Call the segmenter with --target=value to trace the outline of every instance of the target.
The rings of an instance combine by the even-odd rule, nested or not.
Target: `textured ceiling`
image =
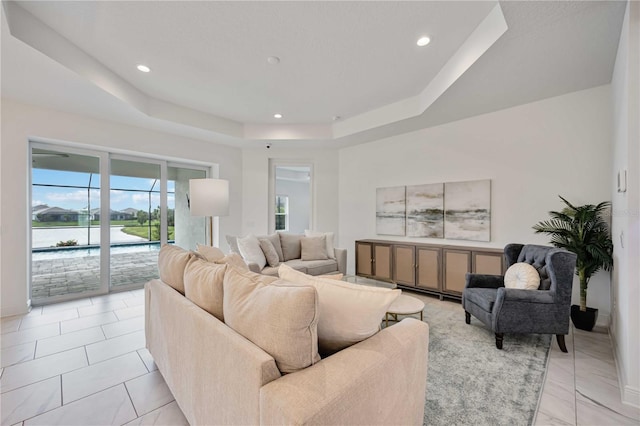
[[[624,10],[624,2],[500,2],[500,8],[509,29],[493,41],[450,82],[425,111],[388,120],[380,113],[365,127],[335,137],[331,116],[340,115],[339,126],[377,109],[415,97],[425,90],[471,39],[497,2],[66,2],[18,2],[20,7],[96,62],[93,67],[75,68],[56,56],[56,62],[41,52],[46,50],[22,22],[13,19],[12,34],[22,31],[21,39],[36,47],[37,51],[9,34],[3,10],[2,35],[2,93],[3,97],[203,139],[235,144],[262,136],[247,136],[246,124],[321,125],[329,129],[325,137],[307,142],[332,146],[361,142],[604,84],[610,81]],[[100,85],[87,69],[110,70],[134,95],[131,102]],[[145,96],[167,102],[160,114],[145,108]],[[419,49],[414,42],[424,32],[432,37],[432,45]],[[134,69],[139,62],[151,66],[152,73],[143,74]],[[266,58],[272,55],[282,58],[279,65],[267,65]],[[282,112],[286,117],[279,121],[272,118],[273,112]],[[218,132],[216,119],[230,130]]]

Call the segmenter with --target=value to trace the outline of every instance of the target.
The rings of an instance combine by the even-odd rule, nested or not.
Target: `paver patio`
[[[97,290],[100,286],[100,256],[83,256],[83,257],[40,260],[32,261],[32,303],[44,302],[48,297]],[[117,287],[138,284],[142,287],[145,282],[158,277],[157,263],[158,251],[145,251],[141,252],[114,254],[111,255],[111,287]]]

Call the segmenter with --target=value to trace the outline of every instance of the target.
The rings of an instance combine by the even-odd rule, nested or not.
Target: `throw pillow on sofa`
[[[539,289],[541,280],[538,272],[535,267],[528,263],[520,262],[521,263],[516,263],[510,266],[505,273],[504,278],[504,284],[506,288],[524,289],[531,290],[535,290]]]
[[[185,297],[201,308],[208,312],[220,320],[224,322],[223,305],[223,281],[228,266],[225,264],[218,264],[202,260],[194,257],[188,262],[184,271],[184,275]]]
[[[257,237],[251,234],[250,234],[245,237],[237,239],[237,243],[240,251],[240,253],[245,260],[250,263],[256,263],[259,267],[261,271],[266,265],[266,259],[260,245],[259,241]]]
[[[310,286],[303,286],[248,272],[243,272],[231,267],[224,276],[223,304],[226,324],[234,330],[261,348],[273,357],[279,370],[283,373],[294,372],[305,368],[319,361],[317,328],[318,318],[318,297],[315,289]]]
[[[301,239],[301,261],[323,260],[327,260],[329,258],[326,249],[326,239],[324,235],[316,237],[305,237]]]
[[[322,355],[329,355],[368,338],[379,331],[381,322],[389,307],[401,293],[400,290],[372,287],[312,276],[297,271],[282,263],[279,268],[279,278],[295,283],[311,285],[317,289],[319,304],[318,341],[319,350]]]
[[[257,236],[258,240],[265,239],[269,240],[272,244],[278,256],[279,263],[284,261],[284,255],[283,255],[281,243],[279,233],[275,232],[275,233],[267,235],[261,236]]]
[[[180,247],[166,244],[159,250],[158,261],[158,268],[159,276],[162,281],[176,290],[183,294],[185,293],[184,282],[184,271],[188,262],[193,255],[192,253]]]
[[[268,239],[259,239],[260,246],[265,256],[268,265],[272,267],[277,267],[280,263],[279,257],[277,252],[271,241]]]
[[[326,248],[327,254],[330,259],[335,259],[334,238],[334,232],[326,232],[326,233],[309,230],[304,230],[305,237],[310,237],[325,236],[326,240]]]
[[[287,261],[301,258],[301,244],[300,242],[303,237],[302,235],[280,232],[278,234],[280,238],[281,245],[283,253],[283,261]]]

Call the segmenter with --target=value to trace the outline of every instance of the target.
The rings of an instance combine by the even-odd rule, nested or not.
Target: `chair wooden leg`
[[[567,353],[568,351],[565,344],[565,335],[557,334],[556,336],[557,342],[562,352]]]
[[[470,321],[471,317],[470,313],[465,311],[465,320],[466,324],[470,324]]]
[[[502,333],[495,333],[496,341],[496,348],[502,350],[503,348],[503,342],[504,334]]]

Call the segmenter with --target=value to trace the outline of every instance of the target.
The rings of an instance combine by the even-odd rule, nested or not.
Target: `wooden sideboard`
[[[383,281],[394,282],[398,287],[427,293],[436,294],[441,297],[460,298],[465,285],[465,274],[472,273],[503,275],[506,267],[502,249],[426,244],[408,242],[366,239],[355,241],[356,275]]]

